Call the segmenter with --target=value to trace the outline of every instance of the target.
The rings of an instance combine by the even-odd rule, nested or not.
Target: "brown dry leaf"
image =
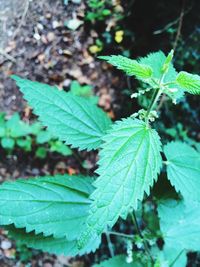
[[[67,168],[68,172],[69,175],[77,174],[78,173],[76,169],[69,167]]]
[[[91,84],[90,80],[86,77],[84,76],[81,70],[77,65],[76,67],[70,70],[69,70],[68,74],[74,78],[77,79],[80,84],[85,84],[83,83],[87,84]]]
[[[115,119],[115,115],[112,109],[111,111],[107,112],[108,116],[112,119]]]

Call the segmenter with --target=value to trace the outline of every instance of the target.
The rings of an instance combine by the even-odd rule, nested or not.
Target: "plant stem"
[[[145,121],[148,126],[149,119],[149,116],[154,107],[160,96],[163,92],[162,88],[161,87],[165,74],[164,72],[161,76],[159,81],[157,91],[156,88],[152,96],[151,102],[148,108],[146,115]]]
[[[107,232],[108,234],[113,235],[114,235],[126,238],[131,239],[133,239],[134,236],[132,235],[130,235],[122,233],[111,231]]]
[[[149,106],[147,111],[145,121],[147,125],[149,120],[149,115],[150,113],[153,109],[156,103],[162,92],[161,92],[160,88],[156,90],[155,90],[152,97],[151,102]]]
[[[106,232],[108,233],[105,233],[108,245],[109,250],[111,257],[114,257],[114,254],[113,245],[110,238],[110,233]]]
[[[136,212],[134,212],[130,214],[134,225],[138,234],[143,241],[144,248],[147,255],[150,257],[152,264],[154,264],[154,259],[152,255],[151,254],[150,250],[148,246],[148,244],[143,235],[139,227],[135,213]]]

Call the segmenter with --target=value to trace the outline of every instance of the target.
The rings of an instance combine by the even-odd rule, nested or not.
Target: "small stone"
[[[47,40],[50,42],[54,41],[55,37],[55,34],[52,32],[48,32],[47,36]]]
[[[7,250],[11,248],[12,246],[11,242],[7,240],[3,240],[1,243],[1,248],[5,250]]]

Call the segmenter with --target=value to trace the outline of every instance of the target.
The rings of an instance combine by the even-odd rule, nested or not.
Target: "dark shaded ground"
[[[21,22],[22,6],[9,25],[10,37],[5,40],[4,45],[5,51],[11,58],[0,55],[0,111],[4,111],[9,115],[16,111],[20,112],[22,118],[29,122],[34,118],[14,83],[8,76],[14,73],[22,77],[50,84],[55,84],[67,91],[71,80],[77,80],[82,84],[90,84],[94,86],[95,93],[100,97],[99,104],[113,119],[123,117],[136,111],[138,106],[135,102],[131,102],[128,97],[123,91],[129,87],[129,91],[136,87],[136,83],[131,80],[127,80],[120,72],[112,70],[108,65],[101,62],[88,52],[88,47],[92,45],[102,30],[101,28],[92,28],[87,24],[83,24],[75,31],[68,30],[64,23],[75,15],[82,21],[86,7],[84,3],[77,5],[70,2],[68,6],[64,6],[61,0],[39,1],[30,1],[24,23],[13,40],[12,37]],[[173,4],[168,1],[143,1],[133,1],[131,9],[126,9],[128,5],[124,0],[125,13],[132,14],[125,19],[125,27],[130,31],[131,36],[125,38],[123,46],[119,47],[115,44],[108,45],[105,49],[105,54],[117,54],[123,47],[130,49],[132,56],[142,56],[149,52],[161,49],[167,52],[172,47],[176,32],[171,35],[166,31],[160,34],[153,33],[162,29],[170,22],[176,21],[179,16],[181,7],[181,1],[173,1]],[[96,153],[81,153],[81,158],[88,160],[89,170],[83,170],[77,157],[66,158],[49,155],[47,159],[39,161],[30,154],[25,156],[18,151],[13,156],[8,156],[0,149],[0,182],[18,178],[49,174],[69,172],[73,169],[77,173],[85,171],[90,172],[95,169],[96,159]],[[178,120],[188,127],[190,134],[194,139],[199,140],[199,120],[200,108],[198,99],[190,96],[187,101],[179,107],[173,107]],[[30,256],[29,266],[59,267],[64,266],[89,266],[92,261],[99,260],[93,256],[78,260],[70,265],[68,257],[57,257],[33,251]],[[20,256],[16,249],[15,245],[8,240],[5,232],[0,232],[0,266],[26,266],[21,263]],[[199,23],[198,15],[199,1],[186,1],[186,10],[190,9],[184,18],[183,39],[185,40]],[[172,127],[175,123],[170,108],[164,105],[162,115],[168,127]],[[186,60],[181,65],[189,71],[193,68]],[[103,245],[99,254],[109,254],[108,249]],[[181,52],[177,50],[177,58],[179,59]],[[185,48],[190,45],[186,41]],[[193,20],[193,25],[187,22]],[[178,24],[174,24],[175,30]],[[198,112],[193,112],[196,108]],[[29,251],[25,251],[26,256]]]

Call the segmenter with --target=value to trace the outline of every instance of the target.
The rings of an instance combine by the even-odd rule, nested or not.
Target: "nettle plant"
[[[0,225],[9,231],[9,235],[20,243],[35,248],[54,253],[69,255],[80,255],[94,251],[99,247],[102,234],[108,235],[112,234],[124,238],[127,245],[127,255],[116,256],[108,261],[102,262],[99,266],[186,266],[186,252],[199,250],[200,228],[200,155],[194,148],[185,143],[177,142],[171,142],[162,147],[158,133],[152,127],[153,122],[158,116],[156,109],[157,104],[162,94],[168,95],[174,103],[186,92],[193,94],[200,94],[200,77],[183,71],[177,73],[172,64],[173,51],[166,57],[162,52],[152,53],[146,57],[134,60],[121,56],[111,56],[101,57],[127,74],[136,77],[148,86],[132,97],[152,91],[152,99],[147,110],[140,110],[129,117],[112,123],[107,114],[90,101],[82,97],[61,91],[54,87],[13,76],[25,98],[33,109],[35,113],[52,134],[72,147],[81,150],[92,150],[99,149],[99,157],[98,168],[93,177],[73,176],[65,175],[61,176],[32,178],[27,180],[20,179],[14,182],[5,182],[0,187]],[[149,195],[158,215],[160,226],[151,240],[146,239],[135,215],[141,208]],[[125,220],[127,216],[132,218],[139,232],[138,236],[142,244],[133,251],[133,244],[138,244],[138,239],[133,235],[111,231],[111,229],[120,217]],[[153,196],[152,187],[160,175],[160,181],[166,173],[171,184],[175,189],[173,195]],[[164,244],[160,245],[154,239],[162,238]]]

